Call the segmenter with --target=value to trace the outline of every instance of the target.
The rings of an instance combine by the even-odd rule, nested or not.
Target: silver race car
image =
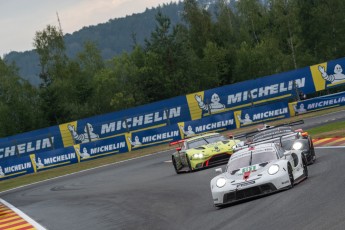
[[[268,194],[281,190],[291,188],[295,185],[308,177],[307,161],[301,150],[293,150],[287,151],[282,148],[280,144],[274,143],[265,143],[246,147],[234,153],[231,157],[226,167],[226,171],[222,172],[221,168],[215,170],[221,174],[213,178],[210,184],[214,205],[218,207],[235,202]]]

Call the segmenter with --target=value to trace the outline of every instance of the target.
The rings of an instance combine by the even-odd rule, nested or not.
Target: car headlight
[[[293,144],[292,148],[295,150],[300,150],[302,148],[303,144],[301,142],[297,142]]]
[[[226,183],[226,179],[222,177],[218,179],[217,178],[216,185],[216,186],[220,188],[224,186]]]
[[[279,170],[279,165],[273,164],[273,166],[272,164],[268,170],[268,172],[271,176],[272,175],[276,174]]]
[[[202,159],[204,157],[203,153],[195,153],[197,154],[193,154],[193,158],[200,159]]]

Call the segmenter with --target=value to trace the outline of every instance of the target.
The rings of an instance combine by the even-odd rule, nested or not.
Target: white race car
[[[220,168],[215,170],[222,173],[213,178],[210,183],[214,206],[219,207],[246,199],[260,196],[275,192],[284,189],[292,188],[296,184],[307,178],[308,174],[307,162],[301,150],[296,150],[286,151],[278,143],[267,143],[247,147],[236,152],[232,155],[226,167],[224,174]]]

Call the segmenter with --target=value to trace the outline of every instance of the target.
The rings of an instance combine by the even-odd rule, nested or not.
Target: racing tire
[[[192,172],[193,171],[191,165],[190,161],[187,155],[186,158],[186,159],[189,170],[189,172]]]
[[[178,174],[182,173],[177,169],[177,166],[176,161],[174,156],[172,156],[172,162],[176,173]]]
[[[294,179],[292,167],[290,163],[289,162],[287,166],[288,172],[290,183],[290,188],[293,188],[294,186]]]
[[[303,169],[303,174],[305,177],[306,180],[308,177],[308,169],[307,165],[308,165],[306,157],[303,157],[302,161]]]

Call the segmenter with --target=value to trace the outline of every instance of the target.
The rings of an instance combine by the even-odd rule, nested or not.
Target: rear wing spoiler
[[[178,145],[182,145],[180,144],[185,142],[185,139],[181,139],[183,140],[180,140],[172,142],[169,143],[169,146]]]
[[[287,123],[285,123],[275,126],[268,127],[265,131],[271,129],[278,128],[276,127],[292,126],[304,124],[304,120],[300,120],[296,121]],[[252,132],[241,134],[234,137],[237,139],[245,137],[247,140],[250,136],[251,137],[258,133],[262,132],[262,130],[257,130]]]
[[[265,139],[257,141],[258,142],[252,142],[247,144],[243,144],[237,145],[235,146],[234,151],[236,151],[247,148],[255,146],[262,144],[271,143],[282,143],[282,139],[292,137],[300,134],[298,133],[288,133],[290,134],[282,135],[283,136],[273,138],[269,137]]]

